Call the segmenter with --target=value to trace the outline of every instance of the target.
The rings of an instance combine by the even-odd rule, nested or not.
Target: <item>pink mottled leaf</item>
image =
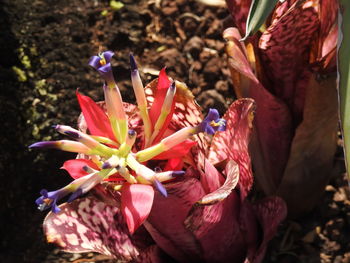
[[[153,187],[149,185],[137,184],[132,184],[124,183],[122,190],[121,197],[121,210],[125,218],[130,233],[134,233],[139,226],[146,220],[151,210],[153,202],[154,196],[154,191]]]
[[[248,60],[247,55],[245,48],[239,40],[241,36],[239,33],[237,28],[231,28],[226,29],[223,33],[223,38],[227,40],[226,47],[226,52],[229,56],[228,61],[231,71],[235,69],[235,72],[230,72],[233,74],[238,73],[242,75],[250,80],[255,83],[259,83]],[[240,85],[241,80],[234,81],[236,95],[240,98],[249,96],[250,87],[247,85]]]
[[[194,262],[201,258],[201,249],[198,242],[191,232],[184,227],[184,222],[193,204],[205,194],[200,182],[196,179],[192,178],[187,178],[180,182],[166,184],[166,188],[169,196],[165,198],[157,192],[156,193],[152,210],[147,220],[144,225],[159,247],[179,262]]]
[[[247,252],[245,263],[251,263],[251,259],[255,256],[259,246],[261,235],[262,237],[261,229],[257,221],[257,218],[253,209],[253,205],[247,200],[244,200],[241,205],[239,216],[240,228],[242,232],[243,236],[245,240]]]
[[[85,159],[71,159],[73,160],[69,160],[65,161],[62,167],[62,169],[64,169],[69,173],[71,177],[75,179],[79,178],[88,174],[88,173],[83,170],[84,165],[85,166],[88,166],[94,169],[98,169],[97,165],[93,162],[91,160]]]
[[[303,105],[305,98],[305,89],[308,81],[300,75],[306,76],[304,71],[309,67],[309,54],[312,44],[318,32],[319,27],[318,10],[317,0],[309,0],[307,1],[297,1],[277,20],[276,18],[273,22],[262,35],[259,42],[259,51],[264,66],[269,68],[265,72],[271,85],[266,85],[270,92],[274,94],[285,102],[291,110],[295,127],[302,120]],[[304,83],[297,87],[298,82]]]
[[[200,108],[194,99],[194,95],[192,93],[188,88],[185,83],[180,82],[176,81],[175,107],[173,117],[169,125],[169,129],[175,131],[185,127],[194,126],[199,124],[203,118]],[[156,78],[155,80],[149,83],[145,88],[146,97],[149,104],[153,105],[154,101],[154,97],[156,93],[156,89],[158,81]]]
[[[205,159],[204,162],[204,173],[202,170],[201,173],[200,180],[203,187],[206,193],[210,193],[215,191],[219,188],[221,187],[225,180],[222,174],[211,164],[209,160]],[[206,197],[204,195],[204,197],[202,199]]]
[[[117,207],[108,205],[103,202],[99,201],[93,197],[78,199],[69,204],[67,203],[60,205],[61,212],[57,214],[50,212],[44,220],[44,229],[48,242],[58,244],[64,251],[73,252],[88,252],[92,251],[111,256],[118,259],[128,261],[137,257],[139,253],[137,249],[134,245],[122,215]]]
[[[240,230],[238,219],[239,209],[241,203],[240,198],[234,190],[227,198],[222,201],[212,205],[205,205],[207,206],[197,205],[194,206],[185,222],[186,227],[191,231],[200,242],[201,246],[203,249],[203,258],[205,258],[205,262],[234,262],[243,262],[245,255],[245,241]]]
[[[320,34],[319,39],[320,37],[319,46],[320,44],[319,53],[319,57],[323,57],[327,54],[337,46],[337,37],[333,37],[338,34],[338,28],[337,21],[339,5],[338,1],[328,0],[322,0],[320,3],[320,12],[319,10],[320,16],[319,18],[320,22]],[[327,39],[331,39],[334,41],[327,41]]]
[[[169,263],[173,262],[174,263],[174,261],[167,255],[156,245],[152,245],[140,253],[140,255],[136,258],[138,259],[131,261],[134,263]]]
[[[249,11],[251,4],[252,0],[226,0],[227,5],[234,22],[236,27],[239,28],[241,34],[245,36],[246,23]]]
[[[252,79],[249,74],[244,75],[239,72],[229,64],[238,95],[240,94],[254,99],[257,106],[254,122],[254,130],[252,138],[251,151],[256,177],[259,183],[265,192],[269,194],[275,193],[277,187],[280,181],[280,177],[284,170],[288,159],[293,128],[291,114],[286,104],[277,98],[264,88],[260,82],[256,83],[255,79]],[[257,70],[259,73],[259,62],[258,57],[254,56],[253,50],[248,51],[249,57],[253,57],[258,66]],[[232,34],[227,38],[229,42],[238,37]],[[236,59],[233,55],[230,59]]]
[[[254,107],[255,107],[254,101],[250,99],[239,99],[232,104],[223,117],[226,121],[226,131],[217,133],[215,134],[210,148],[209,159],[213,164],[229,159],[235,161],[239,167],[239,176],[240,178],[238,184],[241,192],[242,198],[245,198],[248,192],[250,191],[253,181],[250,156],[248,150],[248,146],[252,125]]]
[[[254,208],[257,219],[261,226],[263,231],[262,241],[259,246],[257,251],[251,259],[251,263],[260,263],[262,260],[266,250],[268,242],[273,238],[277,231],[277,229],[280,224],[285,218],[287,215],[287,208],[285,202],[281,198],[277,197],[270,197],[262,200],[258,203],[254,205]],[[248,253],[249,256],[249,250]]]
[[[225,181],[223,185],[201,198],[197,203],[203,205],[211,205],[224,200],[224,199],[228,197],[236,186],[239,180],[239,169],[238,164],[231,160],[227,164],[225,170],[226,176],[227,176]],[[221,177],[222,179],[223,181],[223,177]]]

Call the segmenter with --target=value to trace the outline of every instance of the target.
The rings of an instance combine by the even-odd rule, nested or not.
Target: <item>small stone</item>
[[[219,110],[219,112],[224,113],[227,108],[226,101],[225,103],[225,98],[219,93],[216,90],[212,89],[211,90],[207,90],[203,92],[199,95],[197,99],[200,105],[201,105],[206,109],[211,108],[215,108]]]
[[[206,64],[203,69],[203,72],[205,79],[209,81],[217,79],[217,76],[221,73],[221,69],[222,65],[221,62],[221,58],[217,57],[212,57]]]
[[[177,6],[170,6],[162,8],[162,11],[164,15],[169,16],[174,15],[178,10]]]
[[[228,81],[220,80],[216,82],[215,87],[216,90],[222,92],[227,92],[229,90],[229,86]]]
[[[187,53],[190,53],[193,58],[196,59],[200,56],[199,55],[201,52],[204,45],[204,44],[201,38],[197,36],[194,36],[186,43],[184,47],[184,51]]]

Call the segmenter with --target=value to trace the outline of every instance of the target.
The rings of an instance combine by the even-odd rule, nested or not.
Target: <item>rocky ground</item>
[[[1,152],[0,156],[1,230],[1,262],[110,262],[106,257],[93,254],[67,254],[46,243],[41,230],[41,223],[45,215],[37,211],[34,201],[42,187],[58,188],[69,181],[69,176],[59,168],[71,154],[54,151],[28,151],[27,146],[36,141],[59,138],[50,125],[62,123],[74,126],[79,112],[75,94],[76,89],[96,100],[102,100],[101,80],[98,75],[86,65],[89,57],[99,51],[109,49],[115,51],[114,71],[124,97],[128,101],[134,101],[133,93],[128,92],[132,86],[129,77],[129,52],[134,54],[140,66],[143,79],[147,82],[156,77],[158,71],[165,65],[170,76],[188,84],[202,108],[217,107],[222,113],[234,99],[233,89],[226,62],[221,34],[224,28],[231,23],[226,8],[204,6],[194,1],[176,0],[123,0],[123,7],[117,5],[115,1],[87,0],[32,0],[2,0],[0,7],[0,115],[2,126],[0,133]],[[350,206],[348,185],[343,170],[341,149],[335,162],[334,176],[317,208],[311,213],[296,221],[286,221],[281,227],[276,239],[271,244],[264,262],[350,262]]]

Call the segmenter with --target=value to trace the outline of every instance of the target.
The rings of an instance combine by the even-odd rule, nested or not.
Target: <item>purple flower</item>
[[[35,201],[38,206],[38,209],[42,211],[51,208],[52,212],[56,213],[60,212],[60,208],[57,206],[57,202],[68,194],[70,194],[68,190],[64,188],[54,191],[49,192],[45,189],[40,190],[41,197],[40,197]]]
[[[203,123],[199,124],[197,128],[198,128],[199,132],[203,132],[208,134],[210,135],[214,135],[216,131],[225,131],[226,129],[226,122],[224,119],[220,118],[219,112],[215,109],[209,109],[209,113],[208,114],[202,122]]]
[[[94,68],[101,74],[102,78],[106,81],[108,85],[113,84],[113,86],[115,82],[114,80],[113,73],[111,65],[111,59],[114,54],[112,51],[106,51],[90,58],[89,65]]]

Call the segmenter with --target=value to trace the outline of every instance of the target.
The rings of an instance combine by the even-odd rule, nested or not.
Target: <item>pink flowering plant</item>
[[[260,187],[266,195],[278,195],[288,203],[288,216],[297,217],[310,211],[319,201],[327,184],[331,178],[338,137],[338,104],[336,78],[336,58],[338,35],[338,1],[328,0],[296,0],[272,1],[226,0],[230,12],[235,26],[228,28],[222,33],[227,42],[226,51],[237,98],[249,97],[255,100],[257,107],[251,151],[255,176]],[[249,35],[249,9],[252,4],[258,3],[263,4],[268,2],[272,11],[268,13],[263,25],[257,33],[241,42],[242,36]]]
[[[170,79],[163,68],[160,72],[158,79],[154,80],[144,88],[134,58],[130,55],[132,85],[136,96],[137,106],[123,102],[112,72],[111,60],[114,52],[107,51],[91,58],[89,64],[98,71],[104,80],[104,102],[95,103],[92,99],[77,92],[77,96],[82,112],[78,122],[78,129],[63,125],[56,125],[54,129],[73,140],[46,141],[32,144],[29,148],[52,148],[78,153],[77,158],[65,162],[63,167],[75,180],[57,191],[42,190],[36,202],[40,210],[52,209],[44,220],[44,229],[48,242],[54,242],[67,252],[82,252],[95,251],[124,261],[143,262],[169,262],[173,260],[180,262],[260,262],[265,252],[267,243],[274,235],[278,225],[286,216],[286,209],[282,199],[271,197],[252,204],[246,199],[253,182],[248,145],[253,120],[254,102],[251,98],[234,101],[222,119],[216,109],[210,109],[205,119],[185,83]],[[58,206],[59,201],[66,197],[68,201]]]

